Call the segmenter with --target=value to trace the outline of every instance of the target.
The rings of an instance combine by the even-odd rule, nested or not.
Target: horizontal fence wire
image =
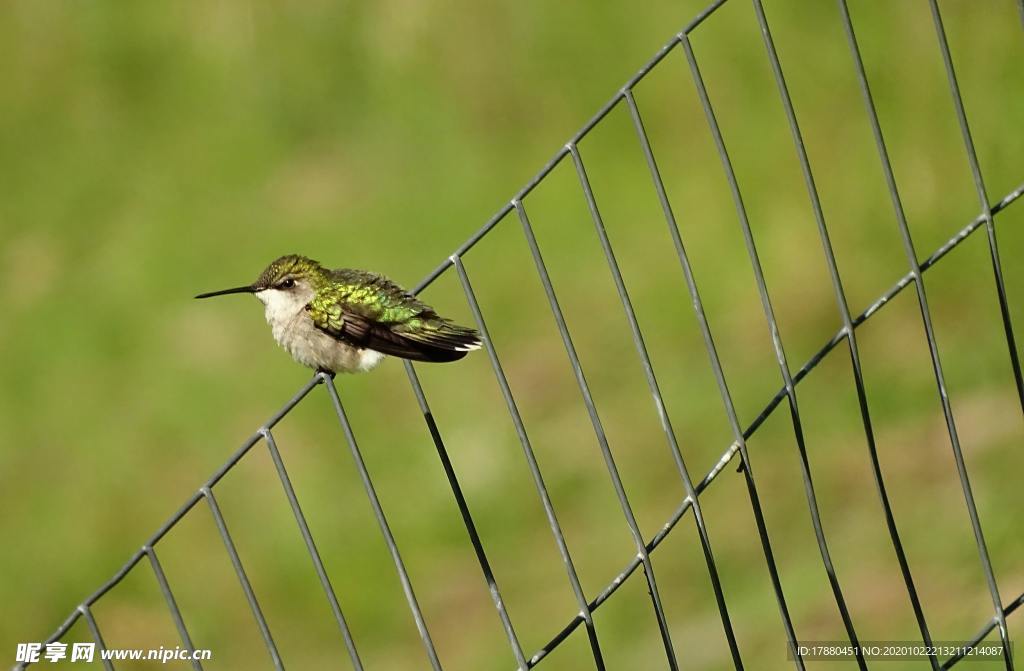
[[[538,651],[526,655],[414,365],[405,361],[407,375],[440,461],[518,670],[535,667],[583,624],[596,670],[606,666],[593,615],[639,568],[643,574],[669,669],[676,669],[687,651],[676,649],[650,557],[687,512],[691,510],[734,668],[744,668],[699,497],[736,458],[743,476],[779,615],[779,625],[797,669],[804,668],[765,518],[746,442],[784,400],[789,410],[812,527],[839,614],[851,644],[859,640],[830,555],[816,500],[797,399],[797,387],[835,347],[846,342],[875,489],[881,502],[887,530],[923,643],[930,647],[933,641],[889,498],[879,459],[855,331],[912,283],[914,288],[964,501],[994,613],[965,646],[976,646],[995,630],[1003,643],[1005,668],[1013,669],[1006,618],[1024,604],[1024,593],[1004,605],[985,540],[949,399],[922,275],[980,228],[985,232],[1012,374],[1023,413],[1024,385],[996,234],[997,215],[1024,196],[1024,183],[995,203],[989,201],[937,0],[928,0],[937,40],[981,213],[920,262],[903,209],[847,1],[837,0],[844,31],[907,260],[909,270],[863,311],[854,316],[849,307],[797,115],[761,0],[752,0],[752,11],[758,25],[806,187],[842,327],[794,373],[788,362],[737,179],[689,35],[727,1],[715,0],[674,36],[594,115],[516,195],[414,288],[416,295],[453,268],[476,324],[564,567],[579,612]],[[512,213],[519,222],[556,325],[636,553],[604,589],[590,600],[584,591],[527,432],[462,257]],[[672,515],[650,539],[643,538],[526,209],[526,198],[566,158],[571,161],[622,306],[653,402],[686,495]],[[620,104],[626,106],[670,234],[734,439],[712,469],[694,483],[682,456],[635,313],[580,152],[579,143]],[[741,426],[688,256],[633,89],[677,48],[687,64],[730,190],[781,378],[781,387],[745,429]],[[108,649],[91,608],[146,558],[185,649],[193,653],[195,645],[156,552],[156,545],[204,498],[275,669],[285,667],[214,494],[214,487],[257,443],[265,443],[354,670],[363,668],[354,638],[302,510],[271,429],[319,385],[325,386],[351,457],[393,563],[431,669],[443,668],[407,571],[331,375],[320,371],[262,426],[138,549],[116,574],[81,602],[45,643],[60,641],[79,620],[84,620],[99,652]],[[950,669],[965,658],[962,652],[944,660],[928,655],[932,669]],[[105,669],[114,669],[112,661],[100,658]],[[191,660],[192,669],[203,671],[199,660]],[[858,652],[858,667],[868,668]],[[1018,0],[1023,23],[1024,0]]]

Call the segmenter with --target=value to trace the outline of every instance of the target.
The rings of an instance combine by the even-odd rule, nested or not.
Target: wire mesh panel
[[[786,77],[801,64],[784,64],[773,38],[771,23],[761,0],[746,5],[757,27],[782,116],[803,184],[819,247],[787,250],[797,264],[813,256],[824,265],[839,327],[804,363],[794,367],[764,261],[771,252],[759,248],[742,176],[735,166],[721,104],[693,41],[726,0],[716,0],[671,38],[492,218],[414,288],[418,294],[445,276],[455,282],[483,339],[485,356],[530,477],[529,488],[519,493],[540,503],[576,613],[539,648],[524,641],[473,513],[415,365],[404,363],[417,409],[424,420],[508,647],[507,666],[525,669],[540,665],[579,630],[585,633],[586,659],[596,669],[606,668],[609,649],[596,615],[627,582],[642,580],[650,619],[657,631],[660,662],[672,669],[686,667],[692,652],[681,645],[666,602],[663,567],[651,558],[689,515],[730,667],[760,667],[743,645],[735,620],[744,603],[724,586],[722,562],[701,495],[736,470],[746,495],[729,503],[750,511],[776,611],[771,625],[785,641],[792,665],[803,669],[806,634],[800,633],[764,507],[776,484],[756,470],[748,443],[780,408],[787,409],[804,509],[830,592],[828,608],[836,614],[859,669],[871,661],[861,652],[862,627],[838,562],[809,456],[804,382],[835,349],[849,354],[849,375],[866,446],[870,477],[860,486],[873,488],[881,507],[881,522],[898,567],[902,601],[909,605],[925,658],[934,669],[955,667],[969,652],[945,654],[936,646],[930,611],[906,545],[877,438],[879,431],[865,379],[860,329],[911,286],[933,379],[929,394],[937,394],[962,506],[967,514],[977,563],[990,601],[989,614],[966,644],[971,646],[994,636],[1002,645],[1004,667],[1013,669],[1008,618],[1024,600],[1000,586],[967,463],[924,276],[982,230],[1010,375],[1020,412],[1024,415],[1024,392],[1012,297],[1001,260],[997,224],[1024,192],[1024,185],[1004,194],[988,193],[939,3],[928,0],[934,46],[940,58],[963,151],[977,197],[976,215],[923,257],[910,227],[857,27],[846,0],[838,0],[837,27],[845,37],[849,72],[857,87],[890,204],[889,219],[902,247],[903,271],[866,307],[851,304],[832,238],[835,234],[814,175],[825,167],[813,163]],[[512,229],[526,247],[532,267],[521,269],[540,284],[594,441],[634,553],[621,558],[621,569],[597,591],[587,589],[580,570],[578,549],[571,544],[508,372],[513,366],[495,339],[478,288],[487,268],[467,266],[475,246],[498,231]],[[535,226],[531,198],[558,170],[573,177],[579,203],[585,208],[614,293],[600,297],[602,310],[621,310],[632,346],[628,365],[639,367],[682,498],[654,534],[644,532],[632,491],[592,388],[593,367],[587,368],[576,346],[579,329],[568,316],[544,243]],[[657,363],[632,297],[630,285],[605,219],[601,188],[591,172],[585,141],[615,114],[627,121],[634,145],[616,151],[640,153],[649,179],[648,187],[681,275],[656,281],[682,284],[732,441],[709,470],[698,471],[673,418],[663,386],[668,376]],[[703,297],[714,288],[694,270],[695,257],[680,224],[690,215],[686,204],[673,199],[656,138],[645,122],[651,113],[637,87],[672,58],[690,77],[674,83],[694,95],[719,164],[701,166],[722,173],[735,218],[714,226],[736,226],[762,317],[761,340],[767,334],[777,390],[745,426],[732,390]],[[257,446],[266,447],[352,669],[364,669],[359,639],[346,612],[344,597],[333,583],[275,438],[275,426],[314,394],[326,394],[339,425],[342,440],[391,562],[423,649],[423,665],[441,670],[443,659],[391,525],[333,377],[319,372],[276,414],[263,424],[107,582],[81,602],[47,641],[59,641],[82,619],[100,651],[107,646],[94,607],[140,564],[148,563],[184,649],[210,643],[194,639],[157,552],[162,540],[186,517],[210,515],[271,663],[281,669],[289,662],[279,649],[231,530],[231,517],[218,503],[218,483]],[[530,305],[531,313],[544,313],[544,305]]]

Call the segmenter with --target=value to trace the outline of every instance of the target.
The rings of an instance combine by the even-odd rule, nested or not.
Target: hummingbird
[[[355,269],[328,269],[315,260],[299,255],[285,255],[272,262],[252,284],[198,295],[197,299],[236,293],[251,293],[264,304],[266,318],[276,342],[301,364],[317,370],[335,373],[364,372],[376,367],[386,355],[422,362],[448,362],[458,360],[480,347],[481,340],[476,330],[458,325],[442,317],[432,308],[383,275]]]

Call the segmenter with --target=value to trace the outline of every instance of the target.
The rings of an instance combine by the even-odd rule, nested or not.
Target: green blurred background
[[[0,652],[13,663],[16,642],[42,640],[310,376],[275,346],[254,300],[242,298],[195,304],[192,294],[249,281],[277,255],[299,251],[331,265],[375,269],[413,286],[493,214],[644,61],[701,8],[704,2],[372,2],[89,3],[9,1],[0,10],[1,436]],[[858,331],[882,466],[934,639],[968,639],[992,614],[940,410],[913,291],[905,291]],[[635,554],[517,221],[504,221],[465,258],[542,467],[586,592],[595,596]],[[807,196],[750,2],[732,0],[692,36],[737,171],[791,364],[797,368],[840,327]],[[401,364],[390,360],[371,376],[339,378],[338,383],[446,669],[506,669],[515,666]],[[765,2],[806,139],[852,310],[858,313],[906,272],[906,263],[834,3]],[[635,90],[695,268],[742,424],[752,421],[781,384],[729,193],[681,51],[677,49]],[[580,145],[692,476],[702,477],[732,440],[682,278],[626,109],[620,106]],[[526,201],[636,514],[649,538],[684,497],[571,165],[563,163]],[[535,651],[575,615],[576,607],[487,360],[479,353],[456,365],[418,368],[525,649]],[[1021,520],[1024,435],[982,231],[925,276],[952,402],[1002,596],[1006,602],[1024,591]],[[850,3],[910,225],[922,259],[978,214],[978,206],[925,1]],[[368,669],[422,669],[427,662],[325,392],[318,388],[274,432]],[[863,639],[915,639],[918,635],[872,481],[846,349],[840,345],[798,389],[823,522],[858,632]],[[220,502],[286,664],[293,669],[349,668],[341,641],[265,449],[258,447],[217,488]],[[1013,0],[941,3],[990,198],[996,201],[1024,180],[1024,34]],[[775,412],[749,445],[789,607],[802,639],[841,639],[844,635],[814,542],[788,413]],[[196,646],[214,649],[207,669],[269,669],[264,648],[208,512],[201,506],[157,546]],[[748,668],[786,668],[784,637],[741,476],[729,467],[701,499],[739,643]],[[732,668],[691,515],[652,557],[683,668]],[[110,647],[174,647],[179,639],[145,563],[93,609]],[[642,578],[636,574],[594,616],[610,669],[662,669],[663,651]],[[998,235],[1018,338],[1024,323],[1024,204],[998,215]],[[449,272],[424,294],[445,314],[471,321],[457,282]],[[579,629],[542,667],[587,669],[588,646]],[[67,640],[89,640],[81,622]]]

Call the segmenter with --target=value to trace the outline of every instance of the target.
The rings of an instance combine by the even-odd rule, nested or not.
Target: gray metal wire
[[[154,548],[144,548],[161,590],[184,645],[190,656],[190,663],[195,671],[202,671],[201,661],[195,658],[195,649],[183,618]]]
[[[812,480],[794,384],[782,341],[777,322],[737,179],[718,123],[694,53],[687,35],[682,35],[681,41],[703,108],[731,190],[740,225],[768,326],[771,340],[783,382],[800,459],[801,472],[813,528],[821,556],[837,606],[851,643],[854,647],[859,668],[866,668],[857,637],[826,542]]]
[[[629,501],[589,387],[556,296],[524,206],[520,201],[514,204],[547,295],[550,306],[572,366],[603,458],[642,564],[660,633],[670,668],[679,668],[649,554],[644,545],[643,537]],[[687,478],[688,495],[693,491]]]
[[[848,340],[852,368],[861,416],[875,483],[887,523],[887,527],[922,637],[922,641],[929,650],[928,657],[933,668],[937,668],[938,664],[935,654],[931,652],[932,640],[893,515],[886,489],[877,451],[867,398],[856,335],[817,189],[797,118],[774,44],[761,1],[755,0],[755,9],[769,59],[790,128],[821,240],[830,278],[843,324],[842,332]],[[857,659],[862,666],[863,659]]]
[[[593,619],[563,533],[559,524],[538,463],[527,435],[525,427],[491,339],[480,307],[467,274],[460,257],[453,257],[452,262],[458,273],[459,279],[482,337],[500,389],[522,447],[532,477],[565,567],[573,593],[580,609],[580,616],[585,624],[596,668],[603,669],[604,663]]]
[[[974,499],[947,390],[921,269],[906,218],[861,56],[846,0],[839,0],[843,22],[872,128],[900,234],[913,278],[938,392],[963,493],[987,585],[992,598],[1007,668],[1013,669],[1007,628],[1001,600]],[[937,7],[933,0],[932,7],[946,66],[965,136],[969,159],[976,171],[977,165],[962,108]],[[990,238],[990,247],[999,289],[1001,307],[1005,308],[1005,295],[993,234]],[[991,221],[991,215],[980,179],[980,172],[975,171],[975,177],[983,203],[982,220]],[[1008,310],[1003,309],[1002,317],[1008,340],[1013,348],[1012,327]],[[1018,363],[1015,373],[1019,386],[1020,374]],[[1011,357],[1016,364],[1016,352]]]
[[[260,432],[263,436],[289,502],[315,570],[327,597],[332,612],[342,634],[345,646],[355,671],[362,671],[362,664],[355,646],[354,640],[320,556],[309,528],[272,433],[269,429]],[[183,639],[187,638],[184,631],[182,632]]]
[[[534,668],[582,624],[586,629],[595,669],[605,668],[593,615],[638,568],[642,568],[670,670],[680,666],[650,556],[691,509],[734,668],[744,668],[698,498],[738,455],[783,630],[796,668],[804,668],[763,512],[746,442],[784,400],[789,407],[812,526],[837,608],[851,643],[857,643],[857,633],[831,560],[816,501],[797,399],[797,386],[839,343],[847,343],[874,484],[881,502],[887,529],[923,642],[931,647],[932,639],[886,489],[867,401],[856,331],[910,284],[914,285],[941,404],[979,558],[993,606],[993,615],[966,645],[976,645],[996,629],[1003,643],[1005,668],[1013,669],[1006,619],[1024,603],[1023,593],[1004,606],[985,541],[947,392],[922,275],[980,228],[985,230],[1012,372],[1023,412],[1024,387],[997,242],[995,217],[1024,195],[1024,184],[992,204],[984,183],[937,1],[929,0],[939,48],[980,207],[980,214],[920,263],[909,230],[846,0],[836,0],[892,203],[909,270],[865,310],[855,316],[850,311],[801,130],[761,0],[751,0],[805,183],[843,327],[794,373],[788,363],[742,197],[689,36],[727,0],[715,0],[682,29],[599,110],[516,195],[413,289],[417,294],[453,267],[483,338],[486,351],[546,515],[579,610],[577,615],[530,657],[524,652],[427,398],[412,364],[405,362],[408,377],[449,484],[518,669]],[[513,211],[520,223],[594,431],[595,438],[637,552],[601,592],[588,601],[528,437],[462,257]],[[653,538],[645,540],[635,517],[525,206],[527,197],[567,156],[572,162],[628,322],[638,357],[686,496]],[[781,387],[746,430],[741,427],[690,262],[633,89],[654,68],[677,47],[683,52],[727,178],[780,372]],[[711,470],[694,484],[679,448],[635,314],[579,150],[579,142],[620,104],[626,104],[670,233],[734,439]],[[155,550],[159,541],[205,498],[274,667],[285,668],[214,494],[214,486],[258,443],[265,442],[354,669],[363,669],[355,641],[303,513],[272,432],[273,427],[320,384],[325,386],[366,494],[390,554],[432,670],[442,667],[407,571],[331,376],[319,372],[261,427],[133,554],[123,567],[74,609],[46,642],[59,641],[79,619],[84,619],[99,650],[107,649],[91,608],[146,557],[186,650],[195,646]],[[932,669],[949,669],[962,660],[962,654],[945,660],[929,655]],[[866,660],[858,655],[858,667],[867,668]],[[203,671],[199,660],[192,660],[192,668]],[[102,660],[105,669],[114,669],[110,660]],[[1017,2],[1024,21],[1024,0]]]

